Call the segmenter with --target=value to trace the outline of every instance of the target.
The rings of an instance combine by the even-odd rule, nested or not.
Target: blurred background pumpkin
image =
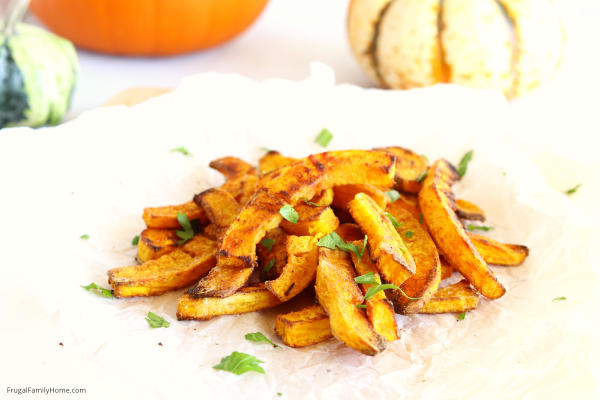
[[[499,88],[509,98],[523,95],[542,83],[552,79],[563,58],[565,36],[560,18],[551,0],[352,0],[349,7],[347,26],[349,38],[354,55],[370,77],[384,87],[396,89],[406,89],[446,82],[481,88]]]
[[[231,39],[243,31],[260,15],[268,0],[75,0],[31,0],[31,10],[46,26],[59,35],[66,37],[80,47],[94,51],[124,55],[153,56],[171,55],[189,52],[215,46]]]

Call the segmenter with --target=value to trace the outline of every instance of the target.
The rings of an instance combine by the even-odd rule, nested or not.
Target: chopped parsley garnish
[[[262,245],[269,251],[271,251],[275,242],[275,240],[271,238],[265,238],[259,243]]]
[[[194,235],[194,231],[188,218],[186,214],[177,212],[177,219],[183,229],[184,230],[176,230],[177,236],[181,239],[178,243],[178,245],[181,245],[192,239]]]
[[[366,272],[367,273],[357,277],[355,277],[355,282],[361,284],[366,284],[377,285],[380,283],[375,277],[373,271]]]
[[[188,151],[185,147],[181,146],[181,147],[174,148],[170,151],[173,152],[177,152],[185,156],[192,156],[192,153]]]
[[[422,224],[423,222],[423,214],[421,213],[419,213],[418,220],[419,218],[419,223]]]
[[[470,231],[481,230],[486,232],[494,229],[494,227],[488,226],[483,226],[477,225],[469,224],[468,223],[467,228]]]
[[[265,266],[264,265],[264,269],[263,267],[265,273],[267,273],[272,269],[275,264],[275,258],[274,258],[270,260],[269,260]]]
[[[474,151],[472,150],[471,150],[465,154],[460,161],[458,165],[457,171],[459,174],[461,178],[466,174],[468,165],[469,163],[472,159]]]
[[[401,226],[402,224],[403,223],[399,223],[396,219],[391,213],[387,212],[383,213],[389,218],[392,223],[395,229]]]
[[[354,305],[358,308],[359,308],[363,309],[367,307],[366,304],[358,304]]]
[[[373,285],[367,291],[363,300],[367,301],[382,290],[393,289],[399,290],[402,294],[404,296],[409,299],[414,300],[420,299],[420,297],[415,298],[407,296],[401,288],[395,285],[391,284],[380,284],[376,279],[373,272],[369,272],[354,279],[356,283]]]
[[[421,158],[422,156],[428,164],[429,163],[429,159],[428,158],[425,154],[421,154]]]
[[[163,327],[168,328],[171,324],[163,318],[152,312],[148,312],[147,316],[145,318],[151,328],[159,328]]]
[[[315,140],[316,143],[323,147],[325,147],[329,144],[333,137],[333,135],[329,130],[324,128],[321,131],[318,135]]]
[[[299,216],[297,212],[294,208],[294,207],[288,204],[285,205],[281,207],[279,212],[282,216],[283,218],[292,223],[296,224],[299,220]]]
[[[348,252],[352,251],[356,256],[359,261],[362,257],[366,249],[367,239],[368,241],[367,235],[364,237],[362,249],[360,249],[352,243],[348,243],[343,240],[336,232],[332,232],[322,238],[317,242],[317,246],[324,247],[334,250],[338,249],[343,251]]]
[[[466,315],[466,312],[463,312],[457,315],[457,320],[464,320]]]
[[[220,363],[214,366],[212,368],[231,372],[238,375],[251,371],[254,371],[260,373],[265,373],[264,369],[257,364],[264,363],[255,357],[245,353],[234,351],[228,356],[222,358]]]
[[[392,203],[399,199],[401,196],[399,192],[395,190],[391,190],[384,193],[389,197],[391,203]]]
[[[260,332],[256,332],[252,333],[249,333],[245,335],[245,339],[255,342],[260,343],[266,343],[270,344],[274,347],[278,347],[278,345],[274,343],[263,334]]]
[[[578,189],[582,186],[582,184],[578,184],[572,188],[565,191],[565,194],[570,195],[576,193]]]
[[[114,298],[113,292],[112,290],[103,288],[94,283],[90,283],[89,285],[85,286],[81,285],[81,287],[88,291],[92,291],[101,296],[109,298]]]
[[[80,239],[85,240],[89,240],[90,236],[88,234],[84,234],[80,236]]]
[[[551,301],[561,301],[566,300],[566,297],[562,296],[560,297],[556,297]]]
[[[131,242],[131,244],[135,246],[138,245],[140,237],[141,236],[138,235],[134,236]]]
[[[419,175],[416,180],[418,182],[422,182],[420,181],[424,180],[427,175],[427,171],[425,171]]]
[[[260,147],[260,150],[264,150],[262,151],[268,152],[272,151],[272,150],[266,147]]]
[[[405,236],[407,238],[411,238],[414,234],[414,232],[409,230],[410,231],[406,231]]]

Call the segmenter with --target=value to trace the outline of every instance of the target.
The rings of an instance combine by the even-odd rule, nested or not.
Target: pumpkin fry
[[[466,279],[459,282],[445,287],[438,290],[419,312],[423,314],[452,313],[458,313],[468,311],[476,308],[479,302],[479,298]]]
[[[155,229],[147,228],[141,232],[139,237],[136,260],[141,263],[158,258],[175,250],[180,239],[177,235],[175,229]]]
[[[505,244],[475,233],[469,232],[469,237],[475,247],[484,259],[486,263],[503,266],[517,266],[521,265],[529,254],[529,248],[523,245],[513,244]]]
[[[311,305],[296,311],[285,314],[281,314],[276,317],[275,326],[275,331],[287,346],[296,348],[308,346],[322,342],[332,337],[329,320],[327,314],[320,305]]]
[[[207,217],[203,209],[199,207],[196,203],[190,201],[179,205],[159,207],[153,207],[145,208],[143,212],[143,219],[148,228],[169,229],[179,229],[181,226],[177,218],[178,213],[185,214],[190,222],[196,220],[197,220],[204,226],[208,221]]]

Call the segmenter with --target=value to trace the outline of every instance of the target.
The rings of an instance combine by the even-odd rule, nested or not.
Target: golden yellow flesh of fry
[[[143,219],[148,228],[171,229],[176,228],[180,230],[181,226],[177,218],[178,213],[185,214],[189,221],[199,220],[201,224],[206,224],[207,220],[206,215],[202,209],[192,201],[178,205],[159,207],[153,207],[145,208],[143,212]]]
[[[223,237],[219,251],[218,266],[200,281],[191,293],[194,296],[204,297],[225,296],[232,293],[245,283],[256,263],[256,247],[267,231],[278,226],[283,218],[279,212],[282,206],[286,204],[294,206],[304,198],[310,199],[322,191],[335,185],[371,182],[376,185],[389,186],[393,183],[395,157],[383,152],[351,150],[323,153],[309,156],[272,173],[267,180],[261,180],[261,184],[250,201],[243,209]],[[231,271],[226,272],[226,267],[232,269],[247,269],[251,270],[236,276],[235,283],[215,276],[222,271],[230,275]],[[223,288],[220,283],[229,283]]]
[[[147,228],[140,233],[137,251],[137,261],[140,263],[155,259],[176,249],[178,243],[181,239],[177,235],[175,229],[155,229]]]
[[[259,168],[261,175],[271,172],[297,161],[297,159],[283,156],[277,151],[271,151],[267,152],[264,156],[259,159]]]
[[[353,200],[356,194],[360,193],[364,193],[370,196],[381,208],[385,208],[389,202],[389,198],[383,190],[372,184],[355,184],[353,185],[345,185],[335,186],[333,189],[334,196],[332,206],[340,209],[347,210],[348,208],[348,203]]]
[[[471,242],[460,221],[454,212],[453,201],[454,196],[451,190],[451,185],[458,180],[459,176],[454,167],[445,160],[441,159],[435,162],[430,169],[419,194],[419,204],[423,217],[436,244],[438,249],[450,264],[456,269],[482,294],[491,299],[499,298],[505,293],[505,289],[497,280],[481,256]]]
[[[416,270],[415,262],[389,218],[385,215],[383,210],[367,195],[363,193],[358,193],[353,200],[349,203],[350,213],[361,229],[368,237],[368,243],[372,259],[376,266],[384,281],[399,286],[414,274]]]
[[[223,174],[226,180],[230,180],[238,178],[242,176],[249,175],[257,175],[256,168],[244,161],[238,158],[234,157],[228,156],[210,162],[209,166]]]
[[[373,327],[376,332],[388,341],[393,341],[398,339],[397,327],[394,310],[392,303],[388,300],[384,291],[380,291],[368,300],[366,300],[366,310],[367,316]],[[375,280],[381,285],[381,281],[378,272],[368,256],[367,251],[359,261],[355,254],[351,253],[352,260],[356,271],[358,275],[364,275],[370,272],[373,273]],[[363,294],[366,294],[368,290],[372,285],[366,284],[360,284]],[[356,241],[352,243],[361,249],[362,241]]]
[[[211,240],[200,235],[196,235],[193,239],[180,248],[153,260],[148,261],[140,265],[115,268],[108,271],[109,283],[112,285],[115,297],[153,296],[191,285],[208,272],[216,264],[216,243]]]
[[[401,286],[402,289],[407,296],[418,299],[409,299],[396,290],[388,291],[388,296],[394,304],[397,311],[406,314],[418,312],[438,288],[441,278],[441,266],[437,249],[428,232],[410,212],[404,209],[401,202],[397,201],[388,206],[387,210],[395,219],[398,224],[397,230],[414,260],[416,267],[416,273],[405,281]]]
[[[367,355],[375,355],[385,349],[385,339],[376,333],[363,311],[355,306],[363,303],[364,298],[360,289],[354,280],[355,276],[354,269],[349,255],[342,251],[320,247],[315,290],[319,303],[329,315],[332,334],[339,340],[351,347]]]
[[[478,305],[479,297],[470,286],[467,280],[463,280],[459,282],[440,289],[432,297],[419,312],[425,314],[450,313],[457,313],[464,312],[475,309]]]
[[[202,207],[206,214],[210,222],[220,228],[226,228],[233,222],[241,210],[240,206],[232,195],[226,191],[218,188],[211,188],[195,196],[194,201]]]
[[[318,259],[317,238],[310,236],[289,236],[287,239],[287,263],[283,268],[283,270],[277,279],[265,282],[265,286],[269,290],[282,302],[287,301],[298,294],[307,287],[315,278]]]
[[[279,300],[261,284],[253,286],[243,287],[230,296],[223,298],[213,298],[209,297],[199,298],[194,298],[187,294],[184,295],[179,299],[177,311],[177,318],[180,320],[207,320],[216,316],[247,313],[273,307],[281,303]]]
[[[520,266],[525,260],[529,253],[528,247],[516,244],[504,244],[481,235],[473,233],[469,233],[469,237],[477,250],[488,264],[491,264],[505,266]]]
[[[277,315],[275,323],[275,331],[286,345],[290,347],[304,347],[322,342],[332,337],[329,320],[329,318],[326,313],[320,305],[311,305],[300,310],[293,312]]]
[[[300,219],[295,223],[286,220],[282,220],[280,226],[283,229],[289,234],[300,236],[314,236],[319,239],[334,231],[339,225],[339,221],[330,207],[324,206],[313,206],[301,202],[294,207]]]

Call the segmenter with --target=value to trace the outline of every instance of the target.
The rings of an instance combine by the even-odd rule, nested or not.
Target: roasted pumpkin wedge
[[[180,239],[177,235],[175,229],[155,229],[147,228],[140,233],[137,250],[137,255],[136,259],[140,263],[155,259],[165,254],[167,254],[177,249],[178,243]]]
[[[518,266],[522,264],[529,254],[529,249],[527,246],[515,244],[505,244],[494,240],[484,236],[469,232],[469,237],[473,244],[486,262],[485,263],[503,266]]]
[[[332,337],[328,315],[320,305],[312,305],[290,313],[277,315],[275,323],[275,331],[286,345],[290,347],[303,347],[316,344],[324,341]]]
[[[203,225],[208,222],[207,216],[202,208],[192,201],[178,205],[159,207],[153,207],[145,208],[143,212],[143,220],[148,228],[168,229],[181,228],[181,226],[177,218],[179,213],[186,215],[189,221],[198,220]]]
[[[420,313],[428,314],[447,313],[458,313],[468,311],[474,309],[478,306],[479,298],[477,294],[471,287],[467,280],[462,280],[459,282],[445,287],[438,290],[419,312]]]

